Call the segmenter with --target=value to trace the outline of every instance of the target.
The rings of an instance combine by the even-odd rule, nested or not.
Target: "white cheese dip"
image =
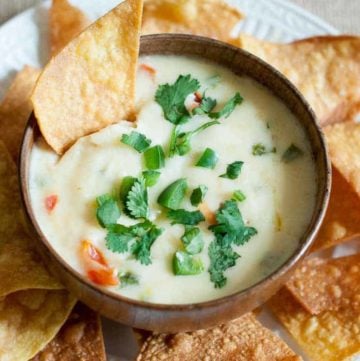
[[[177,56],[149,56],[140,58],[137,82],[137,124],[122,122],[80,139],[60,158],[40,139],[33,147],[30,165],[30,194],[35,214],[42,230],[60,256],[77,271],[86,274],[79,250],[83,240],[88,240],[103,254],[109,265],[120,272],[132,272],[140,283],[124,287],[118,286],[107,287],[112,291],[130,298],[165,304],[182,304],[206,301],[222,297],[246,288],[261,280],[283,264],[294,251],[312,216],[317,188],[317,181],[309,144],[304,132],[293,115],[282,102],[261,85],[246,77],[239,77],[219,66],[203,60]],[[106,248],[106,230],[99,226],[96,217],[96,197],[117,189],[125,176],[138,177],[145,168],[142,154],[120,141],[122,135],[135,130],[152,140],[152,145],[160,144],[167,155],[173,124],[164,118],[163,111],[154,98],[159,84],[174,83],[180,74],[190,74],[201,83],[201,94],[206,88],[206,95],[218,100],[217,110],[238,91],[245,100],[237,106],[228,118],[219,119],[220,123],[205,130],[194,137],[191,152],[183,156],[166,157],[164,168],[160,169],[161,175],[156,185],[148,189],[151,221],[164,230],[151,247],[151,264],[143,265],[129,252],[115,253]],[[175,252],[182,248],[181,237],[184,232],[184,225],[171,225],[164,208],[157,203],[158,196],[168,185],[180,178],[186,178],[189,188],[181,208],[196,210],[190,203],[189,198],[192,190],[202,184],[209,188],[204,201],[215,214],[223,202],[231,198],[234,190],[241,190],[246,196],[245,200],[237,203],[246,224],[255,228],[257,232],[246,244],[232,247],[240,256],[235,265],[224,271],[227,281],[224,287],[216,289],[210,280],[208,246],[215,239],[206,222],[199,223],[205,245],[201,253],[195,256],[203,261],[204,271],[199,275],[175,276],[172,269],[172,259]],[[219,160],[214,169],[196,167],[195,163],[207,147],[217,151]],[[236,180],[218,177],[226,171],[227,165],[236,161],[244,161],[242,171]],[[301,149],[304,154],[290,162],[284,162],[282,156],[292,143]],[[210,120],[207,115],[196,115],[184,126],[184,130],[193,129]],[[57,195],[57,203],[51,212],[45,208],[45,199],[51,195]],[[268,150],[277,150],[261,155],[253,155],[253,147],[260,143]],[[117,223],[128,225],[138,223],[122,213]],[[140,65],[147,64],[157,71],[153,74]]]

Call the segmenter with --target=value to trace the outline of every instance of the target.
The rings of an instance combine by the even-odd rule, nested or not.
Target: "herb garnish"
[[[206,97],[204,93],[204,95],[199,106],[193,109],[192,113],[196,115],[201,115],[208,114],[214,109],[217,104],[217,100],[210,97]]]
[[[176,210],[169,210],[167,214],[167,217],[172,221],[171,223],[172,225],[176,224],[191,225],[196,225],[199,223],[204,221],[205,219],[203,215],[200,211],[188,211],[184,209],[178,209]]]
[[[173,271],[175,275],[195,275],[199,274],[204,271],[204,267],[202,261],[199,259],[192,256],[185,252],[179,251],[178,251],[174,254],[173,261]]]
[[[218,124],[221,124],[217,121],[212,121],[204,124],[192,131],[184,132],[179,133],[179,126],[175,126],[170,143],[170,149],[169,156],[171,157],[177,154],[181,156],[187,154],[191,149],[191,141],[193,136],[197,134],[211,126]]]
[[[232,200],[240,202],[244,201],[246,198],[246,197],[242,191],[238,190],[234,191],[232,199]]]
[[[264,144],[260,143],[259,143],[252,145],[252,155],[257,156],[259,156],[270,153],[276,153],[276,148],[274,147],[271,149],[270,150],[266,148]]]
[[[159,196],[157,202],[164,207],[171,209],[177,209],[179,208],[187,190],[187,182],[185,178],[181,178],[172,183],[166,188],[165,188]]]
[[[100,196],[96,199],[98,207],[97,206],[96,215],[97,219],[101,227],[106,228],[110,224],[116,223],[121,214],[117,201],[114,197],[109,194],[104,195]]]
[[[217,154],[214,150],[210,148],[206,148],[205,150],[195,165],[198,167],[202,167],[212,169],[214,169],[219,159],[218,155]]]
[[[288,163],[302,156],[303,156],[304,152],[294,144],[291,144],[287,149],[282,156],[282,161],[286,163]]]
[[[190,254],[197,254],[201,252],[204,246],[204,242],[200,232],[200,229],[196,227],[189,226],[185,226],[185,231],[181,239],[184,246],[185,251]]]
[[[146,149],[148,149],[151,143],[150,139],[146,138],[146,136],[138,132],[134,131],[133,131],[129,134],[123,134],[121,139],[122,143],[123,143],[132,147],[137,151],[142,154]]]
[[[255,228],[245,226],[242,216],[238,208],[236,201],[228,200],[220,207],[216,214],[217,224],[209,227],[209,229],[215,234],[215,240],[210,244],[209,249],[210,265],[209,270],[211,281],[215,283],[215,287],[220,288],[226,284],[226,278],[223,273],[226,269],[235,265],[235,262],[239,255],[233,251],[231,246],[234,244],[238,246],[245,244],[253,236],[258,233]]]
[[[208,190],[208,187],[204,185],[200,185],[200,186],[194,189],[190,197],[191,204],[194,206],[197,206],[203,201],[206,194]]]
[[[127,252],[130,248],[131,252],[140,263],[147,265],[151,263],[150,252],[151,247],[154,242],[161,234],[163,230],[149,221],[145,221],[129,227],[118,224],[108,226],[108,233],[106,237],[106,247],[114,252],[121,253]]]
[[[188,111],[185,106],[185,100],[188,95],[195,92],[200,88],[200,82],[196,79],[192,79],[190,74],[185,76],[181,74],[173,85],[167,84],[160,85],[156,93],[155,98],[156,101],[162,108],[166,119],[175,125],[185,123],[189,120],[190,116]]]
[[[233,111],[237,105],[241,104],[243,100],[243,99],[238,91],[234,96],[234,97],[227,101],[224,106],[220,111],[216,112],[209,113],[209,117],[211,118],[218,119],[222,117],[227,118],[228,118]]]
[[[220,176],[220,177],[224,178],[233,179],[231,180],[237,179],[240,174],[243,164],[243,162],[241,161],[235,161],[227,166],[226,173],[221,175]]]
[[[128,286],[135,285],[139,284],[139,280],[137,276],[134,274],[130,272],[125,272],[127,273],[120,273],[119,272],[118,277],[120,281],[120,288],[123,288]]]
[[[149,213],[148,196],[147,188],[145,184],[145,178],[141,177],[136,179],[134,183],[130,189],[126,197],[126,201],[125,203],[126,209],[129,215],[133,218],[148,218]]]
[[[165,165],[165,155],[163,150],[161,146],[159,144],[148,149],[144,152],[144,158],[146,167],[151,170],[156,170],[164,167]]]

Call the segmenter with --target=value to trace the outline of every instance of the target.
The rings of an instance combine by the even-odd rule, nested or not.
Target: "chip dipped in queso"
[[[60,159],[40,138],[32,150],[30,169],[30,193],[36,217],[42,230],[60,256],[92,282],[129,298],[162,304],[182,304],[206,301],[229,295],[253,285],[277,269],[291,256],[312,217],[317,189],[315,167],[306,135],[293,114],[277,97],[252,79],[238,76],[218,65],[200,59],[178,56],[153,55],[139,58],[136,101],[137,123],[122,121],[78,140]]]

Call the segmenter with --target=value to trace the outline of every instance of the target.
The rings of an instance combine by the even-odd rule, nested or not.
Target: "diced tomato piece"
[[[202,96],[200,92],[196,91],[194,94],[195,100],[194,98],[195,102],[200,103],[201,103],[202,99]]]
[[[99,285],[108,286],[114,286],[119,284],[119,280],[114,269],[110,268],[101,268],[97,269],[92,269],[87,271],[88,278],[93,282]]]
[[[204,216],[207,222],[211,225],[215,224],[217,223],[215,214],[208,206],[206,202],[203,202],[198,205],[198,208],[200,211]]]
[[[156,70],[152,67],[150,65],[144,64],[140,64],[140,68],[150,74],[151,76],[155,76],[156,74]]]
[[[118,279],[116,270],[108,265],[108,263],[105,258],[101,251],[98,249],[87,240],[83,240],[81,246],[81,253],[87,273],[88,278],[93,282],[100,285],[109,286],[120,284]]]
[[[58,196],[56,195],[51,195],[45,198],[45,206],[47,211],[49,212],[53,211],[56,206],[58,202]]]
[[[85,261],[93,261],[99,264],[106,266],[108,266],[108,264],[104,256],[100,250],[99,250],[88,241],[84,240],[83,242],[82,240],[82,248]]]

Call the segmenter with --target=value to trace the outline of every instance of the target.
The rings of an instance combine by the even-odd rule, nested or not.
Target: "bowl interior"
[[[310,223],[300,240],[297,248],[287,262],[274,272],[256,284],[246,289],[225,297],[201,303],[180,305],[163,305],[128,299],[103,289],[91,283],[83,276],[71,268],[55,251],[41,230],[37,221],[31,204],[29,190],[29,162],[32,145],[39,135],[34,116],[31,117],[24,136],[20,158],[20,175],[22,196],[27,215],[40,243],[41,252],[47,260],[50,270],[54,266],[56,272],[67,287],[86,303],[103,313],[107,316],[131,325],[148,329],[166,331],[174,331],[187,330],[210,326],[221,321],[225,321],[254,308],[264,301],[277,291],[286,279],[288,273],[305,254],[314,239],[323,218],[328,202],[330,183],[330,168],[325,145],[321,131],[316,123],[314,114],[307,103],[291,83],[272,67],[250,54],[232,46],[211,39],[188,35],[174,34],[161,34],[157,35],[142,36],[140,49],[141,55],[160,54],[185,55],[206,59],[219,64],[229,69],[239,76],[244,75],[254,79],[262,84],[285,103],[298,119],[310,142],[318,180],[318,187],[315,208]],[[157,312],[161,313],[164,325],[169,322],[170,318],[182,317],[183,321],[173,327],[161,327],[160,322],[156,317]],[[128,320],[129,317],[120,312],[121,307],[125,307],[130,313],[135,312],[138,316],[138,322]],[[140,312],[152,311],[152,315],[146,315],[147,322],[141,322]],[[194,315],[201,320],[194,325],[190,321]],[[219,310],[223,313],[222,317],[213,314]],[[110,303],[112,308],[117,307],[117,311],[108,310]],[[159,327],[151,326],[153,322],[158,322]],[[243,305],[241,308],[234,306],[239,303]]]

